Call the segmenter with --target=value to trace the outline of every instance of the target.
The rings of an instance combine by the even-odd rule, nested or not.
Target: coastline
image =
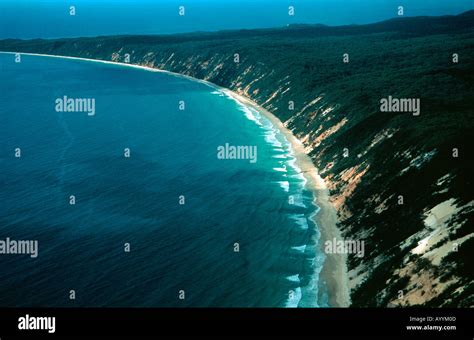
[[[293,134],[275,115],[261,107],[250,99],[225,88],[220,87],[214,86],[219,89],[236,100],[245,105],[253,108],[264,115],[280,131],[291,144],[298,164],[303,174],[308,181],[306,185],[307,189],[313,192],[314,199],[313,202],[320,210],[311,217],[319,228],[321,235],[320,240],[322,252],[325,240],[342,239],[340,231],[337,227],[337,213],[334,207],[329,200],[329,191],[325,183],[311,159],[305,152],[303,143],[297,138]],[[329,298],[329,303],[331,307],[348,307],[350,304],[350,299],[348,279],[347,258],[345,254],[325,254],[325,261],[321,271],[321,275],[327,286]]]
[[[324,181],[319,174],[317,169],[309,156],[305,153],[303,143],[293,135],[275,115],[261,107],[250,99],[239,94],[231,90],[219,86],[210,82],[174,72],[140,65],[96,59],[66,56],[42,54],[17,52],[4,52],[0,51],[0,54],[16,54],[68,59],[96,62],[121,66],[131,67],[153,72],[161,72],[199,82],[206,85],[223,92],[242,104],[251,107],[264,115],[285,137],[291,144],[299,167],[307,180],[307,189],[313,192],[314,201],[313,202],[320,210],[312,216],[320,230],[321,236],[320,243],[322,252],[324,242],[334,238],[341,239],[340,231],[337,227],[337,212],[329,200],[329,191]],[[320,274],[328,289],[329,303],[331,307],[349,307],[350,301],[348,283],[348,275],[346,259],[346,255],[340,254],[325,254],[325,261]]]

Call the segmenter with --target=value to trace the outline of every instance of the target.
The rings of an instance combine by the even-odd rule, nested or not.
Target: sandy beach
[[[298,165],[301,169],[303,174],[307,180],[307,189],[313,192],[315,198],[314,203],[321,209],[313,217],[321,232],[321,251],[324,251],[323,245],[326,240],[338,239],[342,239],[339,229],[337,227],[337,212],[329,200],[329,191],[325,183],[311,159],[305,152],[303,143],[293,135],[291,131],[285,127],[281,121],[275,116],[249,99],[230,90],[215,86],[219,89],[243,104],[250,106],[262,113],[271,121],[274,126],[278,128],[292,145]],[[348,307],[350,304],[350,298],[348,286],[347,261],[345,254],[326,254],[326,259],[321,274],[323,280],[326,281],[329,297],[329,302],[331,307]]]
[[[324,251],[324,242],[333,238],[342,239],[339,231],[337,227],[337,214],[335,209],[329,201],[329,192],[317,169],[310,158],[305,152],[303,143],[294,136],[290,130],[288,130],[278,118],[268,111],[261,107],[250,99],[240,95],[230,90],[204,80],[197,79],[190,76],[168,71],[144,66],[125,63],[85,58],[31,53],[19,53],[22,55],[43,56],[48,57],[90,61],[136,68],[154,72],[161,72],[176,76],[185,78],[202,83],[219,90],[230,96],[239,102],[255,109],[266,116],[272,123],[276,127],[280,130],[285,137],[292,145],[298,165],[301,169],[303,174],[307,180],[307,189],[313,192],[315,198],[314,203],[321,209],[313,217],[321,233],[321,251]],[[340,254],[326,254],[326,259],[321,272],[321,279],[326,282],[329,296],[329,303],[331,307],[346,307],[350,305],[350,298],[348,286],[348,280],[346,259],[346,255]],[[0,52],[1,53],[16,55],[16,52]]]

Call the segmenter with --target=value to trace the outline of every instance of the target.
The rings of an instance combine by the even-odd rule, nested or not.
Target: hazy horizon
[[[146,35],[188,33],[202,31],[210,32],[224,30],[283,27],[289,24],[320,24],[332,26],[375,23],[397,17],[397,6],[404,6],[404,17],[424,16],[456,15],[474,8],[472,0],[456,0],[450,3],[437,0],[413,0],[409,1],[381,0],[303,0],[289,1],[275,0],[269,5],[268,1],[234,0],[225,1],[211,0],[182,1],[170,0],[155,2],[148,0],[133,2],[129,0],[114,1],[78,0],[72,4],[64,1],[29,1],[25,0],[13,1],[0,2],[0,39],[14,38],[19,39],[88,37],[107,35],[131,35],[142,34]],[[185,16],[178,16],[178,6],[185,6]],[[76,8],[76,15],[71,16],[68,9],[73,4]],[[294,16],[288,15],[288,6],[294,6]]]

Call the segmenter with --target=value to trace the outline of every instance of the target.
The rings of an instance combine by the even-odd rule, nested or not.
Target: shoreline
[[[304,145],[289,129],[284,126],[280,119],[251,100],[226,88],[216,87],[236,100],[245,105],[253,108],[264,115],[284,136],[290,143],[293,149],[295,157],[303,175],[307,178],[306,188],[312,192],[314,198],[313,203],[320,209],[311,217],[318,227],[321,234],[320,241],[321,252],[323,250],[324,241],[333,240],[333,238],[342,239],[340,231],[337,227],[337,212],[329,200],[329,191],[325,183],[311,159],[305,152]],[[349,285],[347,265],[347,256],[344,254],[325,254],[325,261],[320,274],[327,285],[330,307],[349,307],[350,303]]]
[[[314,197],[313,204],[319,207],[319,211],[311,216],[318,227],[321,234],[320,241],[321,250],[325,255],[325,261],[320,273],[323,282],[324,280],[328,289],[329,303],[331,307],[348,307],[350,304],[350,298],[348,280],[347,262],[346,255],[342,254],[328,254],[324,253],[324,242],[333,238],[342,239],[341,234],[337,226],[337,212],[329,200],[329,191],[325,183],[311,159],[305,152],[303,143],[297,138],[293,134],[277,117],[248,98],[241,95],[231,90],[212,83],[205,80],[198,79],[190,76],[170,71],[134,64],[78,57],[18,52],[6,52],[0,51],[0,54],[15,54],[67,59],[97,62],[119,66],[125,66],[153,72],[159,72],[164,73],[198,82],[223,92],[242,104],[251,107],[264,115],[284,136],[292,146],[298,165],[307,181],[306,188],[312,192]]]

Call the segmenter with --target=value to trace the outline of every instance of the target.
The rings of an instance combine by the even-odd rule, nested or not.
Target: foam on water
[[[272,169],[278,172],[287,172],[286,166],[282,166],[284,167],[275,167]]]
[[[216,137],[221,138],[219,131],[225,131],[238,141],[246,141],[250,137],[252,142],[257,144],[263,155],[268,155],[268,158],[262,157],[262,161],[256,164],[259,166],[258,171],[254,171],[255,168],[242,167],[245,171],[240,171],[240,163],[227,163],[221,168],[221,163],[206,170],[209,171],[203,175],[214,174],[217,167],[220,174],[227,164],[232,164],[226,171],[229,171],[229,178],[244,178],[242,174],[251,176],[253,188],[245,187],[247,181],[233,181],[239,184],[233,187],[230,196],[244,207],[240,211],[245,213],[232,223],[229,222],[229,227],[235,227],[235,230],[230,230],[228,235],[223,231],[222,238],[238,233],[243,224],[252,226],[252,216],[265,216],[266,221],[259,228],[249,228],[245,235],[258,235],[251,240],[262,240],[270,244],[271,242],[280,242],[275,244],[282,249],[292,252],[294,259],[282,258],[280,253],[268,254],[268,259],[277,257],[281,268],[291,268],[291,271],[274,272],[270,276],[274,283],[285,281],[286,278],[290,284],[294,293],[285,304],[288,308],[306,305],[315,306],[317,303],[318,282],[320,277],[308,278],[309,267],[320,265],[318,261],[308,259],[313,253],[318,253],[313,240],[311,239],[315,231],[312,231],[311,212],[318,208],[310,206],[312,201],[308,191],[305,190],[306,179],[299,168],[293,147],[286,137],[266,116],[253,107],[248,107],[224,91],[214,88],[210,92],[208,89],[201,92],[189,93],[190,96],[196,95],[195,100],[209,100],[206,98],[207,93],[213,97],[212,100],[217,101],[215,105],[223,105],[223,112],[232,112],[232,119],[238,118],[236,121],[230,121],[228,125],[221,125],[220,121],[225,121],[225,119],[215,119],[215,116],[199,110],[197,112],[201,114],[192,115],[195,120],[193,124],[188,123],[193,118],[181,116],[180,120],[158,115],[148,108],[153,107],[152,98],[156,96],[150,96],[147,99],[141,98],[135,102],[136,97],[131,99],[135,94],[133,93],[124,101],[126,107],[132,107],[130,102],[144,104],[146,100],[152,100],[143,107],[139,117],[148,117],[150,124],[144,124],[138,121],[136,116],[127,114],[130,110],[124,110],[120,117],[105,114],[96,116],[94,122],[103,130],[108,132],[103,134],[89,133],[89,129],[80,129],[77,124],[79,121],[74,120],[74,124],[70,124],[72,120],[83,117],[67,115],[66,118],[71,130],[71,136],[78,139],[78,142],[73,145],[74,147],[67,150],[65,160],[71,164],[63,164],[68,166],[67,170],[61,176],[61,179],[64,177],[64,185],[75,183],[75,175],[72,175],[70,169],[85,166],[90,171],[88,163],[91,159],[89,153],[80,153],[80,145],[88,145],[80,142],[84,140],[90,141],[92,139],[91,150],[95,145],[112,145],[117,140],[129,138],[128,141],[145,143],[143,145],[149,146],[149,153],[147,154],[147,147],[142,148],[144,154],[140,155],[140,159],[135,158],[135,162],[117,163],[115,167],[136,166],[136,168],[131,168],[140,172],[146,163],[150,170],[145,171],[147,177],[142,179],[142,176],[124,176],[120,183],[130,183],[130,188],[143,188],[139,195],[131,201],[126,199],[128,186],[116,191],[116,200],[104,206],[101,215],[96,214],[104,200],[90,199],[87,206],[88,214],[99,220],[99,218],[117,218],[114,220],[115,225],[121,223],[123,230],[130,231],[127,229],[130,225],[137,225],[128,215],[117,214],[113,217],[108,217],[104,212],[109,212],[112,209],[116,210],[123,205],[130,204],[129,211],[137,218],[144,216],[140,219],[141,231],[146,231],[148,224],[155,228],[150,235],[160,235],[156,237],[162,241],[158,242],[157,248],[161,242],[171,250],[174,244],[179,244],[179,236],[184,233],[166,233],[168,226],[179,220],[181,223],[196,223],[196,228],[187,228],[186,233],[193,236],[194,241],[189,243],[189,249],[194,249],[198,244],[204,244],[209,253],[202,252],[202,261],[190,259],[185,246],[174,251],[175,256],[183,259],[179,264],[184,266],[189,261],[190,266],[183,272],[194,275],[189,272],[202,265],[199,271],[200,274],[205,267],[207,276],[203,275],[205,281],[205,277],[214,277],[224,271],[219,266],[215,266],[217,255],[221,261],[225,261],[226,257],[218,255],[220,250],[213,252],[212,249],[219,249],[219,242],[206,238],[206,233],[197,232],[199,226],[205,225],[217,229],[223,225],[216,216],[214,224],[199,220],[201,215],[193,214],[193,209],[187,209],[186,213],[181,211],[174,213],[175,205],[166,208],[166,214],[170,220],[163,222],[156,220],[156,207],[148,206],[148,202],[153,201],[158,208],[160,205],[166,206],[167,200],[161,202],[160,197],[174,191],[175,182],[173,180],[178,176],[186,181],[186,186],[194,190],[193,195],[199,198],[201,203],[212,201],[211,191],[207,192],[199,181],[178,171],[168,174],[169,168],[161,168],[152,161],[155,154],[162,154],[167,152],[160,146],[177,144],[172,146],[178,149],[171,150],[177,155],[173,157],[173,169],[197,169],[201,171],[203,164],[198,162],[204,158],[199,157],[186,157],[187,153],[195,149],[200,152],[199,155],[207,156],[202,150],[208,150],[202,147],[203,145],[214,145],[221,142]],[[99,147],[92,150],[97,153],[97,157],[89,166],[101,176],[103,172],[104,180],[111,181],[101,185],[100,181],[91,181],[92,187],[84,186],[75,190],[83,190],[81,198],[96,188],[116,188],[116,182],[112,180],[118,173],[106,173],[114,168],[108,165],[110,161],[105,157],[103,148]],[[149,272],[151,277],[156,277],[156,273],[169,272],[170,274],[160,279],[160,291],[165,292],[166,289],[174,289],[173,273],[176,272],[178,266],[173,262],[173,268],[167,268],[165,262],[166,256],[162,258],[162,261],[148,265],[147,270],[136,271],[136,285],[142,285],[148,277]],[[74,61],[70,66],[76,67],[82,72],[91,72],[88,77],[93,78],[102,72],[112,72],[127,79],[136,80],[134,71],[122,73],[115,64],[113,69],[110,65],[100,65],[100,68],[88,70],[90,65]],[[171,124],[175,130],[188,127],[191,133],[186,133],[181,136],[184,141],[175,144],[173,139],[167,140],[168,134],[159,132],[165,132],[165,126],[169,129]],[[197,148],[194,147],[197,140],[186,140],[187,136],[195,136],[192,128],[202,123],[203,128],[208,125],[225,127],[212,130],[211,133],[204,128],[197,134],[202,142]],[[209,295],[210,299],[217,298],[224,305],[227,302],[226,297],[230,295],[225,292],[226,284],[222,283],[221,287],[216,287],[216,291]],[[247,194],[257,192],[256,197],[262,203],[246,206],[241,198]],[[127,265],[122,272],[107,272],[107,275],[116,278],[123,277],[119,275],[129,275],[131,268],[140,268],[136,265]],[[254,281],[261,278],[256,274],[248,284],[255,284],[253,288],[261,301],[261,292],[257,291],[265,285],[259,285],[259,282],[265,282],[262,274],[262,281]],[[111,117],[120,122],[128,122],[130,129],[122,130],[113,128],[113,125],[109,123]],[[156,80],[147,77],[139,77],[139,83],[145,81],[144,88],[156,88]],[[105,84],[110,87],[110,92],[116,87],[114,95],[124,93],[118,90],[127,87],[119,81],[116,84]],[[222,280],[227,280],[227,286],[234,286],[233,275],[223,275]],[[258,236],[262,233],[262,226],[269,229],[265,235],[276,235],[275,239]],[[152,301],[168,301],[157,292],[155,297],[146,303],[153,303]],[[140,305],[141,302],[135,295],[128,298],[132,305]],[[163,138],[163,142],[150,145],[150,140],[153,140],[157,135]],[[68,86],[76,87],[67,79],[54,80],[62,84],[63,81]],[[228,103],[225,98],[221,99],[217,97],[227,97],[237,104],[237,111],[234,111],[233,103]],[[208,165],[215,161],[215,155],[203,163]],[[58,140],[58,146],[67,145],[68,140]],[[213,206],[201,206],[200,209],[208,209],[203,211],[211,211]],[[127,287],[124,287],[122,291],[116,290],[127,297]],[[203,297],[195,304],[204,305],[206,302]],[[227,178],[218,178],[224,183],[231,185]],[[97,78],[97,83],[109,78],[103,76]],[[83,159],[85,162],[76,165],[76,158]],[[226,208],[226,200],[216,202]],[[245,299],[247,305],[253,303],[250,297]],[[113,301],[113,293],[107,297],[107,301]],[[88,230],[85,224],[80,229],[87,233]],[[266,195],[267,189],[271,196],[258,196],[259,193]],[[58,221],[57,225],[65,225],[65,220]],[[200,287],[205,282],[196,282],[196,287]],[[65,279],[60,277],[54,277],[57,282]],[[266,303],[275,297],[266,297]],[[168,83],[163,83],[163,88],[169,87]],[[94,269],[103,268],[98,263]],[[293,203],[289,204],[289,197],[293,198]],[[289,275],[301,270],[301,274]],[[147,203],[135,205],[136,201]],[[108,161],[97,162],[97,159],[103,159]],[[242,131],[249,134],[242,137]],[[109,97],[101,97],[105,102]],[[138,233],[136,237],[141,237],[143,233]],[[262,254],[256,252],[260,260]],[[245,271],[241,279],[246,279]],[[315,269],[314,273],[317,277],[319,274]],[[148,242],[149,238],[144,239],[142,242]],[[118,113],[122,107],[116,107]],[[275,201],[266,198],[275,197]],[[286,291],[286,282],[282,287]],[[110,139],[111,142],[107,144],[104,142]],[[219,211],[226,211],[226,209],[219,210],[216,213],[218,215]],[[174,107],[174,101],[169,107]],[[169,182],[169,187],[163,187]],[[169,244],[166,244],[167,239],[170,239]],[[34,288],[37,282],[31,284]],[[145,68],[136,67],[143,71]],[[61,131],[57,132],[61,138]],[[63,267],[70,268],[70,264]],[[150,188],[158,193],[151,192]],[[268,214],[270,212],[270,215],[257,215],[260,214]],[[64,68],[69,70],[64,63]],[[301,282],[306,282],[302,287]],[[36,71],[43,68],[35,68]],[[198,82],[210,86],[204,82]],[[116,105],[111,101],[110,105]],[[261,188],[258,192],[255,188]],[[153,223],[147,223],[153,219]],[[103,230],[95,230],[95,233]],[[66,279],[72,275],[66,275]],[[123,282],[117,278],[117,282]],[[142,158],[143,164],[139,163]],[[45,224],[50,223],[48,219]],[[248,269],[242,265],[241,268]],[[267,178],[263,181],[260,178]],[[268,183],[275,183],[269,186]],[[155,251],[162,251],[159,248]],[[304,264],[304,271],[301,269]],[[48,67],[53,67],[52,63]],[[158,90],[156,95],[160,95]],[[231,171],[237,169],[235,173]],[[258,176],[263,173],[263,177]],[[163,192],[158,191],[163,188]],[[273,214],[276,210],[278,214]],[[46,300],[51,301],[51,297]],[[206,186],[212,189],[212,186]],[[149,197],[155,200],[149,200]]]
[[[293,220],[294,220],[297,225],[302,229],[304,230],[308,229],[308,225],[307,218],[303,215],[305,214],[293,214],[288,217]]]
[[[225,96],[223,92],[222,94],[222,91],[216,90],[214,91],[212,91],[211,94],[217,95],[221,97]]]
[[[302,291],[300,285],[299,287],[300,281],[299,276],[300,275],[296,274],[287,277],[287,280],[293,283],[297,283],[298,285],[297,287],[293,288],[292,289],[292,293],[290,294],[289,295],[286,303],[285,306],[291,308],[297,308],[302,298]]]
[[[283,188],[285,192],[289,192],[289,188],[290,186],[288,181],[276,181],[278,182],[275,182],[279,184],[281,188]]]
[[[307,180],[297,162],[294,150],[291,144],[281,132],[265,117],[252,108],[243,108],[246,117],[260,126],[264,131],[264,137],[266,142],[273,146],[273,151],[282,152],[282,154],[273,155],[271,158],[282,159],[277,167],[273,167],[273,170],[283,174],[283,176],[291,179],[291,187],[290,180],[276,181],[284,191],[291,194],[294,201],[293,206],[307,208],[303,201],[303,192],[307,184]],[[311,261],[311,266],[315,272],[310,278],[309,284],[304,287],[300,287],[300,279],[298,274],[288,276],[287,279],[292,282],[298,284],[297,288],[293,288],[293,295],[289,296],[285,307],[298,307],[303,297],[303,291],[308,296],[308,300],[303,305],[317,307],[319,277],[320,269],[316,270],[316,266],[322,266],[321,257],[315,256]],[[294,221],[296,226],[302,230],[309,230],[308,217],[303,214],[290,214],[288,218]],[[307,244],[299,246],[293,246],[291,249],[303,255],[307,249]],[[246,107],[234,98],[233,98],[241,106]],[[315,210],[320,207],[314,206]],[[314,212],[310,217],[314,217]],[[314,250],[316,254],[319,251]],[[290,193],[290,186],[292,189]]]
[[[303,245],[299,246],[293,246],[292,249],[295,250],[300,253],[304,253],[306,249],[307,245]]]

